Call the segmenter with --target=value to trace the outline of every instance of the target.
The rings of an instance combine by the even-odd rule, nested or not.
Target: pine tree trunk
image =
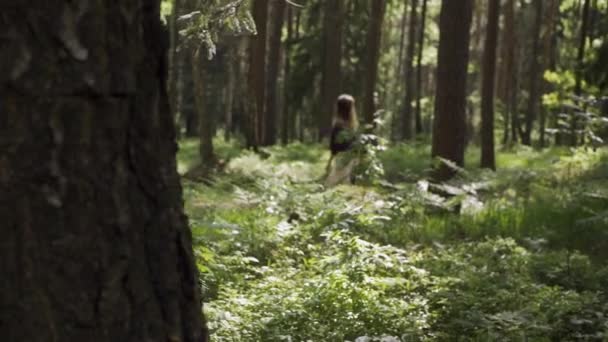
[[[408,9],[408,4],[407,0],[405,0],[403,6],[403,13],[400,27],[399,52],[396,69],[396,74],[399,77],[404,74],[403,67],[404,57],[405,43],[405,39],[407,23]],[[393,140],[398,140],[400,136],[399,131],[401,126],[398,116],[395,111],[393,115],[391,130],[391,136]],[[396,106],[393,108],[398,108],[398,98],[402,95],[396,95],[394,105]]]
[[[213,167],[216,161],[214,153],[213,142],[213,126],[214,128],[213,116],[206,101],[205,77],[206,71],[203,65],[202,48],[196,48],[192,57],[192,64],[194,88],[194,95],[196,110],[198,115],[199,131],[199,153],[202,169],[207,169]]]
[[[386,8],[386,0],[376,0],[371,3],[371,11],[369,29],[367,33],[367,55],[364,85],[363,114],[367,123],[372,123],[373,119],[373,115],[376,109],[375,91],[378,74],[378,68],[381,46],[383,21]]]
[[[531,138],[533,128],[533,124],[540,107],[539,98],[539,86],[540,78],[539,73],[543,73],[539,64],[540,50],[540,44],[543,9],[542,5],[543,1],[535,1],[535,15],[534,28],[532,33],[533,37],[533,42],[530,66],[529,79],[530,84],[529,91],[528,107],[526,113],[526,117],[524,134],[522,137],[522,143],[525,145],[531,146],[532,143]]]
[[[179,43],[179,37],[177,21],[181,11],[181,0],[175,0],[173,6],[171,15],[170,15],[168,24],[170,32],[170,46],[168,55],[169,57],[169,76],[168,87],[169,101],[172,114],[177,126],[176,131],[178,137],[180,136],[179,121],[179,93],[180,73],[179,71],[181,63],[181,55],[178,51]]]
[[[515,24],[516,4],[515,0],[508,0],[505,19],[506,29],[509,33],[509,38],[508,67],[509,73],[506,78],[508,82],[507,87],[507,95],[508,97],[507,110],[509,114],[510,120],[511,142],[515,144],[519,141],[519,114],[518,110],[519,78],[519,72],[520,48],[518,40],[518,36],[516,31]]]
[[[291,108],[288,96],[289,92],[288,91],[290,84],[289,80],[291,73],[291,58],[290,53],[293,36],[293,27],[294,21],[293,10],[290,5],[287,9],[287,35],[286,42],[284,46],[284,63],[283,88],[285,89],[283,102],[282,143],[285,145],[289,143],[290,137],[295,136],[295,121],[291,113]]]
[[[488,19],[487,24],[483,58],[482,90],[481,143],[481,167],[496,170],[494,139],[494,97],[497,41],[498,37],[499,20],[500,0],[489,0],[488,11]]]
[[[422,61],[424,49],[424,43],[426,23],[427,7],[427,0],[421,0],[423,1],[422,5],[421,20],[419,32],[418,43],[417,69],[416,84],[416,96],[415,130],[417,134],[421,134],[423,132],[422,117],[421,99],[423,94],[422,89],[422,70],[423,68]]]
[[[229,141],[233,130],[233,117],[234,103],[235,85],[237,77],[235,73],[235,64],[239,62],[236,59],[234,50],[237,49],[236,44],[233,44],[236,46],[229,46],[227,53],[226,71],[227,77],[227,82],[225,90],[225,101],[224,116],[225,124],[224,139],[227,143]]]
[[[267,77],[266,112],[265,125],[266,125],[264,141],[264,145],[268,146],[276,144],[276,137],[278,113],[278,83],[280,67],[281,47],[281,40],[286,2],[284,1],[274,1],[271,10],[271,20],[268,47],[269,45],[268,58]]]
[[[470,29],[472,16],[473,4],[472,0],[455,1],[451,0],[442,0],[440,19],[440,35],[437,70],[437,80],[432,151],[432,156],[446,159],[460,166],[464,166],[465,137],[466,133],[466,102],[467,68],[469,56]],[[455,171],[443,163],[434,171],[434,180],[439,181],[446,181],[455,175]]]
[[[248,114],[250,118],[253,129],[253,135],[248,136],[254,140],[247,143],[248,147],[256,148],[264,141],[265,133],[265,118],[266,80],[266,53],[267,31],[268,5],[268,0],[254,0],[252,14],[256,25],[257,35],[251,37],[250,44],[249,87]]]
[[[577,57],[577,66],[575,84],[575,96],[582,97],[582,85],[584,69],[584,59],[588,29],[588,24],[590,5],[590,0],[584,0],[582,15],[579,45]],[[579,121],[573,113],[571,121],[571,145],[576,146],[578,141],[576,132],[579,128]]]
[[[546,14],[545,33],[543,38],[542,69],[548,68],[553,71],[553,67],[551,62],[553,47],[553,41],[555,29],[555,19],[559,4],[559,0],[549,0],[549,12]],[[540,127],[540,147],[543,148],[546,146],[546,124],[547,110],[544,105],[540,113],[540,119],[539,123]],[[544,92],[548,92],[550,85],[548,82],[543,82]]]
[[[319,139],[326,137],[329,133],[331,126],[332,117],[335,111],[335,102],[340,93],[341,83],[342,38],[342,29],[344,17],[344,0],[325,0],[323,11],[323,63],[321,93],[321,109],[318,114],[317,120]]]
[[[516,45],[515,24],[514,20],[515,10],[515,0],[507,0],[504,4],[504,28],[502,36],[501,49],[501,73],[499,79],[499,86],[497,94],[504,107],[504,123],[503,144],[508,144],[510,140],[515,141],[517,138],[511,134],[513,129],[512,122],[514,114],[514,97],[516,93],[515,58]]]
[[[160,24],[159,1],[102,2],[76,2],[64,0],[18,1],[2,8],[2,25],[11,32],[2,43],[10,49],[0,52],[0,69],[13,71],[8,75],[0,75],[0,213],[2,236],[0,243],[0,335],[3,341],[105,341],[206,341],[202,318],[200,293],[190,234],[183,212],[180,183],[175,160],[176,147],[174,125],[166,89],[168,67],[166,59],[169,37]],[[4,51],[14,51],[16,58],[7,57]]]
[[[414,93],[415,91],[415,77],[413,63],[415,55],[416,47],[417,10],[418,4],[418,0],[410,0],[410,15],[408,39],[408,47],[404,64],[405,72],[405,81],[406,83],[403,107],[403,123],[403,137],[407,140],[412,138],[412,124],[414,119],[413,116],[413,101],[416,97]]]

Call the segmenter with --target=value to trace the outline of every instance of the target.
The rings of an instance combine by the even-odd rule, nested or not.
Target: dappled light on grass
[[[589,151],[515,149],[499,155],[499,172],[481,171],[469,165],[449,186],[456,195],[448,200],[429,192],[423,183],[429,163],[428,147],[399,145],[380,155],[386,177],[378,182],[324,188],[319,180],[327,157],[321,145],[291,145],[267,149],[268,157],[245,151],[231,158],[227,168],[206,184],[184,181],[186,206],[190,219],[206,302],[205,309],[214,341],[353,341],[359,337],[393,336],[405,340],[520,340],[591,340],[605,337],[608,320],[608,302],[604,290],[608,287],[607,242],[608,175],[606,169],[607,150]],[[478,203],[475,209],[465,209],[467,201]],[[189,158],[184,149],[179,161]],[[460,205],[460,215],[452,209]]]

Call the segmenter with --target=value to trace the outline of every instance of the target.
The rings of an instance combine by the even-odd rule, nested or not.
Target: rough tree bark
[[[440,35],[438,55],[434,126],[433,134],[432,157],[440,157],[455,163],[460,166],[464,166],[464,158],[466,127],[466,100],[467,68],[469,56],[469,50],[470,30],[473,6],[473,0],[463,0],[459,1],[443,0],[441,5],[440,24]],[[455,170],[442,163],[435,170],[433,177],[436,181],[446,181],[455,175]]]
[[[275,145],[277,136],[278,102],[278,83],[280,67],[281,47],[281,39],[285,13],[286,1],[274,1],[271,7],[271,23],[268,41],[268,58],[267,77],[266,112],[265,124],[266,126],[263,144],[266,146]]]
[[[249,138],[247,143],[248,147],[256,148],[263,142],[265,127],[265,108],[266,86],[266,52],[267,32],[268,0],[254,0],[252,14],[256,25],[257,35],[251,37],[250,42],[250,51],[249,78],[248,82],[249,88],[248,113],[253,130],[253,134],[246,134]]]
[[[403,76],[403,67],[404,57],[405,41],[406,29],[407,25],[408,5],[407,0],[404,0],[403,8],[403,12],[400,26],[399,47],[399,53],[396,68],[396,75]],[[400,135],[399,131],[401,126],[399,125],[400,121],[397,114],[393,114],[392,124],[391,129],[391,138],[397,141]],[[402,95],[396,95],[394,103],[395,108],[398,108],[399,99],[397,98]]]
[[[168,33],[162,31],[159,19],[159,1],[114,1],[76,2],[65,0],[3,2],[0,6],[0,22],[6,30],[0,51],[0,75],[0,213],[2,236],[0,243],[0,335],[3,341],[206,341],[201,302],[190,234],[183,211],[180,183],[175,162],[175,133],[166,90]]]
[[[176,124],[176,133],[179,138],[181,132],[179,118],[179,101],[180,79],[181,55],[178,51],[180,36],[178,32],[178,18],[181,13],[182,8],[181,4],[181,0],[175,0],[173,4],[172,12],[169,18],[168,24],[170,32],[170,46],[168,55],[169,57],[169,70],[168,85],[169,101],[172,115]]]
[[[342,38],[342,29],[344,18],[344,0],[324,0],[323,17],[323,67],[322,74],[321,95],[322,101],[320,110],[317,118],[319,138],[320,139],[328,135],[331,127],[331,122],[334,111],[335,103],[336,99],[340,93],[341,83]]]
[[[582,86],[585,63],[584,58],[588,33],[588,26],[590,6],[590,0],[584,0],[582,14],[579,44],[577,59],[575,86],[575,96],[582,97]],[[578,142],[577,130],[579,129],[579,121],[574,113],[573,113],[571,121],[571,145],[576,146]]]
[[[422,94],[422,72],[423,68],[422,61],[424,49],[425,30],[426,26],[427,6],[427,0],[422,0],[421,20],[418,39],[417,73],[416,78],[416,99],[415,126],[415,130],[417,134],[421,134],[423,132],[422,121],[422,110],[421,106]]]
[[[498,76],[498,84],[497,95],[504,107],[503,116],[504,125],[502,142],[506,145],[510,139],[511,127],[510,127],[512,111],[512,94],[515,90],[514,87],[515,75],[514,77],[515,49],[516,41],[514,23],[514,8],[515,4],[514,0],[508,0],[503,4],[504,22],[504,26],[501,37],[501,51],[500,72]]]
[[[540,45],[543,10],[543,1],[535,1],[535,14],[534,25],[532,35],[532,50],[529,73],[529,96],[527,109],[525,119],[525,126],[524,133],[522,137],[522,143],[525,145],[531,146],[532,142],[531,135],[532,135],[533,125],[540,107],[540,96],[539,92],[540,74],[542,74],[541,65],[539,62],[540,54]]]
[[[214,120],[213,113],[210,112],[210,106],[206,102],[207,96],[205,96],[206,92],[206,71],[204,64],[202,47],[195,48],[191,59],[192,65],[194,89],[194,97],[196,110],[198,117],[199,129],[199,154],[201,162],[200,166],[196,171],[203,171],[203,175],[211,168],[215,166],[216,162],[214,151],[213,142]]]
[[[386,7],[386,0],[376,0],[371,2],[371,11],[369,29],[367,33],[367,55],[364,85],[363,114],[367,123],[373,122],[373,115],[376,109],[375,91],[378,75],[378,66],[380,54],[380,48],[382,37],[382,29]]]
[[[552,58],[552,52],[554,49],[554,44],[553,44],[555,28],[555,21],[556,13],[558,10],[559,0],[549,0],[549,10],[545,17],[545,30],[543,38],[542,69],[547,69],[553,70],[554,68],[551,62]],[[546,144],[546,123],[547,111],[546,106],[543,106],[540,113],[539,127],[540,137],[539,143],[541,148],[544,148]],[[550,91],[550,83],[543,81],[542,84],[545,93]]]
[[[415,98],[415,77],[413,64],[415,56],[417,19],[417,14],[418,0],[410,0],[409,32],[408,33],[408,46],[404,66],[405,79],[406,85],[405,90],[403,107],[402,124],[403,135],[404,139],[412,139],[413,107],[412,102]]]
[[[488,9],[488,15],[483,57],[482,84],[482,102],[481,106],[482,110],[481,121],[481,167],[496,170],[494,138],[494,97],[495,81],[496,59],[496,52],[499,24],[500,0],[489,0]]]
[[[584,64],[584,57],[588,32],[588,23],[590,7],[590,0],[584,0],[581,23],[581,24],[578,53],[577,56],[577,65],[575,85],[575,94],[579,97],[582,93],[582,83]]]
[[[226,64],[227,82],[224,95],[225,99],[224,117],[225,123],[224,140],[229,141],[234,128],[233,124],[233,120],[235,85],[237,77],[235,70],[235,64],[238,63],[235,56],[235,52],[238,43],[235,43],[228,47],[226,59]]]
[[[293,36],[294,15],[291,6],[286,9],[287,15],[287,33],[286,42],[284,45],[284,73],[283,77],[284,81],[283,89],[288,89],[290,82],[289,81],[291,73],[291,62],[290,53]],[[283,91],[283,106],[282,129],[282,143],[285,145],[289,143],[290,137],[295,136],[295,121],[291,113],[288,95],[289,91]]]

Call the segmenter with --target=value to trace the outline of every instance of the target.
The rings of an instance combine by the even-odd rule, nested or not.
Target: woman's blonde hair
[[[334,125],[339,125],[345,128],[349,128],[354,130],[358,128],[358,122],[356,110],[355,105],[355,100],[353,96],[346,94],[344,94],[339,96],[336,102],[336,113],[334,119]]]

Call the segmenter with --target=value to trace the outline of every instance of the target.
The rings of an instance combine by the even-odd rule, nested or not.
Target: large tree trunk
[[[373,122],[373,115],[376,109],[375,91],[378,75],[378,68],[382,35],[382,29],[386,7],[386,0],[375,0],[371,2],[371,11],[369,29],[367,33],[367,56],[365,77],[364,84],[363,114],[367,123]]]
[[[340,93],[341,83],[342,38],[342,27],[344,19],[344,0],[325,0],[323,11],[323,68],[322,73],[321,96],[322,99],[321,106],[317,119],[319,138],[320,139],[328,135],[330,131],[332,117],[335,111],[335,101]]]
[[[197,272],[195,267],[190,234],[183,211],[180,184],[175,161],[176,148],[174,126],[166,92],[168,32],[162,32],[159,20],[159,1],[83,2],[49,0],[33,2],[16,1],[2,7],[0,22],[8,31],[0,51],[0,68],[11,72],[0,76],[0,201],[1,238],[0,243],[0,335],[3,341],[205,341]]]
[[[417,19],[417,14],[418,0],[410,0],[410,13],[409,22],[408,45],[404,66],[405,70],[405,80],[406,84],[403,108],[402,122],[403,126],[403,135],[404,139],[412,139],[413,105],[412,103],[415,98],[415,77],[413,64],[415,55]],[[417,126],[420,123],[416,123]]]
[[[542,1],[535,1],[535,16],[532,41],[533,41],[529,75],[529,94],[528,105],[525,118],[525,129],[522,138],[522,143],[525,145],[531,146],[532,143],[531,138],[533,128],[533,124],[535,120],[540,107],[540,96],[539,92],[540,74],[542,74],[541,66],[539,62],[540,52],[540,45],[542,20],[543,10]]]
[[[263,142],[265,130],[265,109],[266,87],[266,52],[267,32],[268,0],[254,0],[252,14],[256,25],[257,35],[251,37],[250,46],[249,81],[249,89],[248,112],[253,130],[253,134],[245,135],[254,141],[248,141],[247,146],[256,148]]]
[[[278,83],[280,66],[281,44],[281,40],[286,2],[281,0],[273,2],[271,14],[271,25],[269,35],[269,43],[268,41],[269,50],[267,74],[267,84],[265,129],[266,133],[263,142],[265,146],[275,145],[276,141],[276,137],[278,113]]]
[[[422,119],[422,114],[421,101],[423,93],[422,90],[422,72],[423,68],[422,61],[424,49],[425,30],[426,26],[427,4],[428,0],[421,0],[423,1],[422,5],[421,20],[418,39],[417,73],[416,78],[416,99],[415,126],[415,130],[417,134],[421,134],[423,132]]]
[[[432,156],[446,159],[460,166],[464,166],[464,158],[466,131],[466,100],[467,68],[469,56],[469,43],[473,4],[472,0],[455,1],[451,0],[442,0],[440,19],[440,36],[438,56],[437,81],[432,151]],[[439,181],[444,181],[449,179],[455,174],[455,170],[442,163],[434,172],[434,180]]]
[[[494,98],[495,80],[496,58],[496,51],[499,23],[500,0],[489,0],[488,11],[488,17],[483,58],[482,83],[482,88],[481,143],[481,167],[496,170],[494,139]]]

